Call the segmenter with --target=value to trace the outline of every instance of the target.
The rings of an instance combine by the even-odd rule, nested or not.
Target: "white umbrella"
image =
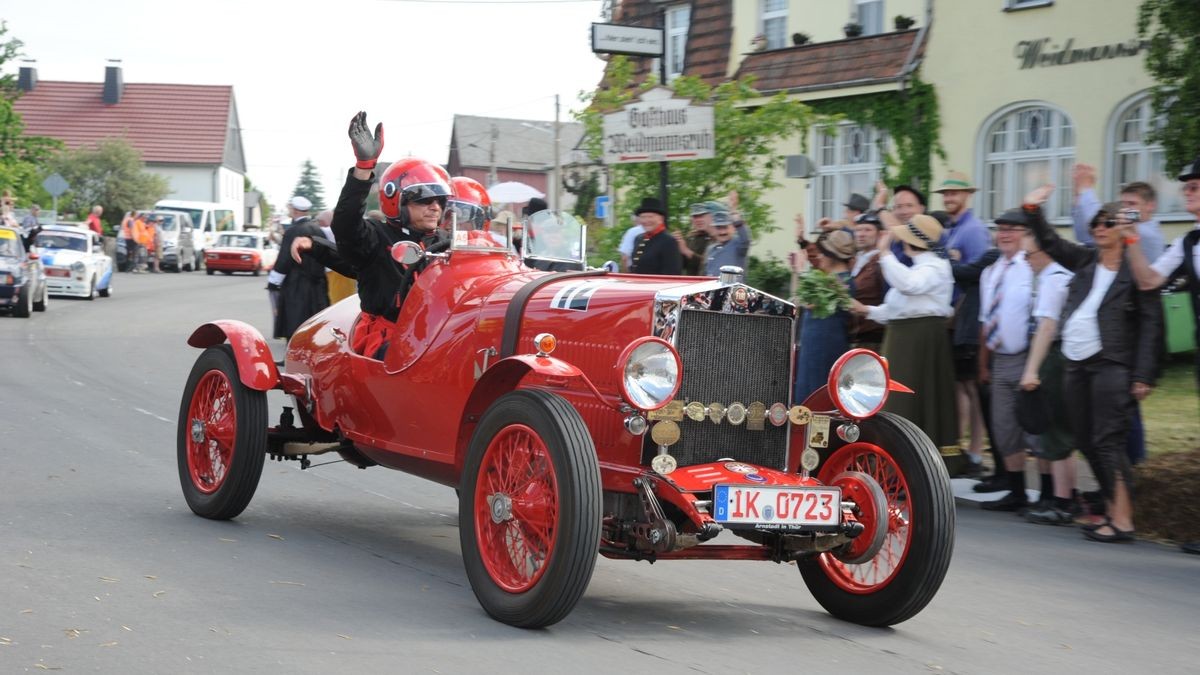
[[[487,190],[489,196],[493,202],[504,203],[522,203],[534,198],[544,198],[545,194],[533,187],[524,183],[516,181],[509,181],[496,184]]]

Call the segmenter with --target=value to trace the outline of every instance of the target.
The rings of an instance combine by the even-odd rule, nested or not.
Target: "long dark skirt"
[[[944,316],[896,320],[887,324],[881,353],[888,360],[891,378],[913,390],[914,394],[891,392],[884,409],[908,419],[922,429],[937,447],[958,445],[958,429],[952,353]]]

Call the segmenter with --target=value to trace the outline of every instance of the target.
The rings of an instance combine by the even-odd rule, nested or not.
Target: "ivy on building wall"
[[[808,102],[814,112],[834,118],[871,126],[887,134],[891,141],[891,147],[884,148],[885,164],[883,170],[883,180],[889,184],[903,183],[926,187],[930,185],[932,177],[931,158],[935,155],[944,160],[945,152],[939,138],[940,121],[937,96],[933,85],[920,81],[915,75],[903,91],[895,92],[890,91],[851,97],[835,98]]]

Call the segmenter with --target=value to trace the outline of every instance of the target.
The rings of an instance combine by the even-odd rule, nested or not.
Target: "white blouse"
[[[952,314],[951,298],[954,285],[950,262],[931,252],[922,252],[914,255],[912,267],[908,267],[889,254],[880,256],[880,265],[884,278],[890,286],[881,305],[867,307],[867,318],[881,324],[897,320],[936,316],[947,317]]]

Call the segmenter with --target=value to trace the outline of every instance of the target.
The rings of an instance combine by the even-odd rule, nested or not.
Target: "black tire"
[[[19,318],[30,318],[33,309],[31,283],[26,283],[19,292],[17,304],[12,307],[12,316]]]
[[[503,623],[524,628],[544,627],[560,621],[572,610],[588,586],[598,555],[602,509],[602,498],[599,468],[592,439],[578,412],[559,395],[536,389],[523,389],[508,393],[497,400],[482,417],[471,440],[460,486],[460,537],[466,571],[475,595],[486,612]],[[514,425],[526,425],[544,445],[557,488],[553,543],[540,574],[528,588],[515,591],[502,587],[493,577],[484,561],[476,526],[476,493],[481,467],[492,440],[502,433],[513,431]],[[520,520],[509,511],[509,518],[520,528]],[[536,473],[531,483],[548,472]],[[494,547],[490,552],[504,557]]]
[[[861,423],[860,443],[872,444],[883,450],[903,477],[908,489],[903,492],[885,484],[891,507],[907,509],[909,534],[906,554],[887,582],[868,583],[857,592],[849,592],[845,582],[831,578],[840,568],[832,552],[798,562],[798,567],[815,599],[833,616],[862,625],[880,627],[900,623],[916,615],[929,603],[942,584],[952,556],[955,533],[955,508],[949,477],[938,450],[924,433],[910,421],[889,413],[882,413]],[[821,474],[870,469],[865,466],[838,461],[839,466],[821,466]],[[885,544],[885,549],[865,565],[888,558],[890,544]],[[828,459],[832,460],[837,448],[831,447]],[[892,490],[901,497],[894,499]]]
[[[33,310],[39,312],[43,312],[47,310],[49,299],[48,287],[44,282],[42,285],[42,291],[40,300],[34,301],[32,307]]]
[[[261,275],[262,269],[261,265],[260,265],[253,270],[252,275],[253,276],[257,277]]]
[[[209,275],[213,275],[215,271],[216,270],[214,270],[210,268],[206,268],[206,274]]]
[[[239,379],[232,348],[227,344],[207,348],[196,361],[187,380],[181,403],[177,433],[177,463],[180,481],[187,504],[195,514],[209,519],[224,520],[236,517],[247,507],[256,490],[262,471],[267,451],[267,401],[265,392],[248,389]],[[232,437],[232,448],[223,474],[215,479],[218,484],[215,489],[205,490],[200,484],[209,485],[215,480],[202,470],[212,467],[199,467],[195,478],[189,460],[189,440],[193,441],[194,424],[201,420],[192,418],[194,398],[200,411],[208,389],[198,391],[201,382],[211,382],[227,385],[233,400],[232,411],[235,430]],[[217,443],[206,427],[201,443]],[[213,428],[218,425],[210,418]]]
[[[93,276],[90,282],[89,292],[86,298],[89,301],[94,301],[97,296],[97,279]]]

